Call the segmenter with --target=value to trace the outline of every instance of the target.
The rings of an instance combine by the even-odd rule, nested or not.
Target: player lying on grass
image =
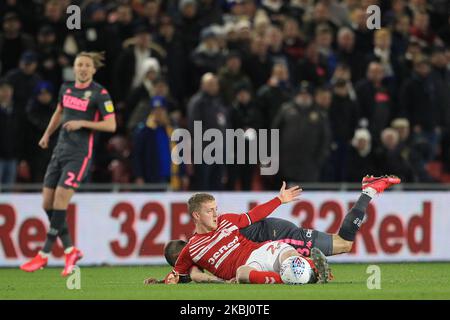
[[[297,200],[302,190],[297,185],[286,190],[286,184],[283,182],[279,195],[268,202],[257,206],[248,213],[240,214],[226,214],[218,215],[216,201],[212,195],[203,193],[196,194],[188,200],[188,210],[195,224],[195,232],[181,252],[177,260],[173,271],[166,276],[166,283],[175,284],[179,282],[179,275],[188,276],[194,266],[208,271],[220,279],[231,280],[235,278],[238,283],[252,283],[256,284],[269,283],[297,283],[328,282],[329,269],[324,255],[318,250],[312,250],[311,259],[302,257],[294,248],[287,244],[277,241],[272,241],[264,243],[258,243],[248,240],[238,231],[266,217],[282,204]],[[294,270],[295,277],[285,280],[280,273],[285,262],[287,264],[286,268]]]
[[[347,215],[340,229],[338,234],[329,234],[315,230],[300,228],[288,221],[277,218],[267,218],[260,221],[256,222],[245,228],[240,230],[241,234],[248,239],[255,242],[274,241],[280,241],[288,243],[304,256],[309,256],[312,247],[318,247],[326,256],[349,252],[351,250],[354,239],[365,213],[367,207],[373,195],[373,188],[378,194],[391,185],[399,183],[401,180],[394,176],[388,177],[387,176],[378,178],[370,176],[366,176],[363,180],[363,191],[360,197],[354,206]],[[187,243],[181,240],[172,240],[167,243],[164,249],[164,253],[167,261],[171,266],[174,266],[179,254]],[[180,277],[180,282],[188,282],[192,279],[195,282],[223,282],[223,280],[209,274],[203,272],[195,266],[191,271],[190,277]],[[148,278],[143,282],[147,284],[161,283],[165,280],[157,280],[153,278]]]

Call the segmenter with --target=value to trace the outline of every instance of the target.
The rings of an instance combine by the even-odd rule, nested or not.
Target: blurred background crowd
[[[450,3],[445,0],[154,0],[104,1],[32,0],[0,0],[0,184],[41,183],[53,148],[41,150],[38,143],[55,109],[58,90],[62,82],[74,80],[71,68],[75,55],[81,51],[105,51],[107,65],[96,73],[95,80],[105,86],[113,97],[119,129],[114,135],[102,133],[97,139],[94,163],[89,176],[89,182],[108,183],[167,183],[175,190],[260,190],[278,188],[280,179],[295,182],[359,182],[364,174],[397,174],[406,182],[450,182]],[[247,143],[258,138],[251,129],[280,128],[280,152],[279,173],[275,176],[260,176],[259,164],[176,165],[171,162],[170,151],[173,145],[169,138],[176,128],[193,128],[194,121],[202,121],[203,129],[244,129]],[[66,8],[72,3],[81,7],[81,30],[68,30]],[[367,29],[366,7],[376,4],[381,10],[381,29]],[[51,146],[56,143],[56,133]]]

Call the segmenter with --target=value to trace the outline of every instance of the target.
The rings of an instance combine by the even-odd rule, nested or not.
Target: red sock
[[[275,272],[271,272],[253,270],[249,272],[249,277],[250,283],[257,284],[266,284],[283,283],[279,274]]]

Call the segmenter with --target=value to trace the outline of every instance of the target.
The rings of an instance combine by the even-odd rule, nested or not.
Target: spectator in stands
[[[144,2],[144,6],[143,15],[144,23],[152,34],[158,33],[158,29],[160,24],[162,14],[161,5],[161,0],[148,0]]]
[[[410,134],[410,125],[408,119],[404,118],[396,118],[391,122],[391,127],[397,131],[399,135],[399,151],[402,157],[410,164],[414,174],[414,181],[421,182],[436,182],[429,174],[426,169],[426,160],[431,150],[430,146],[426,140],[420,136]]]
[[[154,58],[149,57],[145,60],[142,66],[145,76],[141,83],[138,87],[131,91],[127,98],[124,110],[119,110],[118,115],[119,117],[123,116],[123,120],[126,124],[128,130],[133,130],[137,124],[143,121],[147,118],[149,109],[148,108],[148,104],[152,96],[155,96],[155,82],[160,75],[160,63]]]
[[[33,50],[35,45],[33,38],[29,35],[21,32],[21,22],[17,14],[13,12],[8,12],[3,16],[2,27],[3,32],[0,35],[0,76],[4,75],[11,70],[17,67],[21,56],[24,51]]]
[[[414,38],[411,38],[408,43],[408,45],[405,54],[402,56],[398,57],[399,65],[400,68],[398,76],[400,80],[399,82],[401,86],[402,83],[412,75],[413,69],[413,61],[419,58],[423,55],[423,50],[418,40]]]
[[[40,81],[34,89],[33,94],[27,106],[26,113],[29,126],[28,131],[26,154],[27,161],[30,167],[31,181],[37,183],[43,181],[44,175],[52,154],[53,148],[56,142],[57,134],[53,135],[48,149],[42,149],[38,144],[44,133],[56,108],[57,98],[55,95],[55,89],[52,83],[47,81]]]
[[[257,103],[264,118],[264,128],[269,128],[274,118],[279,111],[282,104],[291,99],[292,93],[292,89],[289,80],[289,74],[287,66],[283,63],[276,63],[273,67],[271,76],[267,83],[260,88],[257,93]]]
[[[183,35],[175,32],[175,26],[171,17],[167,15],[161,17],[159,32],[158,42],[166,53],[162,64],[166,66],[166,76],[172,95],[179,101],[183,101],[186,94],[186,81],[185,83],[187,69],[186,62],[186,53],[183,46]]]
[[[108,76],[112,79],[114,79],[114,63],[117,59],[123,49],[122,44],[128,39],[133,37],[135,26],[135,20],[133,15],[133,11],[130,5],[126,3],[120,3],[108,17],[108,23],[106,27],[105,35],[107,39],[106,46],[103,50],[106,50],[106,59],[112,62],[110,68]]]
[[[335,35],[337,31],[337,25],[332,21],[330,12],[328,6],[320,1],[315,4],[312,13],[309,17],[305,17],[304,21],[305,23],[305,30],[307,41],[311,41],[314,39],[316,30],[318,25],[324,24],[328,26],[332,31],[333,35]]]
[[[410,29],[410,35],[416,38],[420,41],[422,46],[431,48],[434,45],[442,45],[442,42],[434,31],[430,28],[429,23],[429,15],[424,11],[418,11],[414,13],[413,24]]]
[[[216,24],[220,25],[223,21],[223,12],[219,2],[212,0],[199,0],[199,21],[200,25],[204,26],[209,25]]]
[[[329,91],[324,86],[333,86],[345,79],[348,99],[359,105],[361,118],[357,127],[366,127],[372,134],[373,151],[379,149],[381,131],[389,126],[392,118],[403,117],[410,121],[410,133],[405,144],[401,138],[398,148],[413,170],[413,181],[431,181],[424,170],[424,165],[442,167],[450,173],[450,85],[449,74],[450,48],[437,48],[436,44],[449,43],[449,20],[444,1],[402,0],[315,0],[220,0],[77,1],[46,0],[42,1],[0,1],[0,17],[3,29],[0,33],[0,74],[13,84],[14,113],[22,135],[16,138],[18,146],[29,145],[19,139],[37,134],[36,120],[46,118],[48,109],[35,107],[49,97],[45,89],[40,95],[32,91],[41,78],[54,84],[53,99],[62,81],[73,81],[72,62],[78,51],[95,49],[106,52],[106,68],[96,75],[97,81],[109,88],[114,100],[118,125],[120,143],[108,143],[108,136],[100,135],[95,147],[102,151],[94,161],[92,182],[132,182],[127,162],[116,156],[117,150],[131,144],[127,139],[138,123],[147,120],[152,99],[164,99],[172,126],[188,127],[189,111],[185,107],[190,100],[214,104],[206,113],[212,117],[210,128],[231,126],[226,115],[223,121],[221,107],[228,107],[227,112],[235,112],[234,86],[246,75],[255,94],[249,102],[252,110],[255,105],[262,119],[261,127],[269,128],[282,104],[291,100],[294,86],[305,80],[317,88],[314,108],[319,108],[322,118],[328,118]],[[225,104],[218,96],[194,95],[200,86],[200,80],[205,72],[220,73],[220,95],[224,94]],[[67,30],[65,9],[69,4],[79,4],[82,10],[82,30]],[[37,181],[35,164],[22,154],[16,181]],[[366,8],[374,4],[381,7],[383,30],[368,30]],[[194,188],[212,183],[222,189],[226,176],[219,170],[219,178],[213,181],[192,180]],[[226,65],[227,53],[232,67],[237,65],[234,51],[239,52],[242,62],[241,71],[234,75]],[[431,70],[417,64],[424,53],[431,53]],[[150,73],[144,62],[149,58],[158,60],[159,67],[152,66]],[[391,124],[402,136],[407,127],[396,122]],[[335,119],[330,122],[336,132],[345,129],[336,125],[340,120]],[[360,155],[352,147],[347,157]],[[321,180],[342,180],[342,178],[326,178],[322,171]],[[201,176],[213,175],[200,168]],[[327,159],[328,164],[336,165],[337,161]],[[31,167],[29,179],[27,172],[28,161]],[[248,188],[248,181],[241,182],[241,186]],[[234,183],[230,172],[229,185]]]
[[[337,57],[332,46],[334,41],[333,31],[328,26],[324,25],[320,25],[316,27],[315,38],[315,42],[317,45],[317,49],[321,56],[325,61],[327,69],[328,76],[333,73],[337,63]]]
[[[373,30],[368,29],[367,26],[366,14],[365,10],[360,7],[354,9],[351,15],[351,22],[352,20],[351,26],[355,34],[355,50],[360,53],[364,55],[370,53],[373,49]]]
[[[377,174],[380,174],[388,172],[401,178],[403,182],[414,182],[414,173],[411,164],[401,155],[399,146],[400,140],[398,132],[395,129],[388,127],[381,132],[381,144],[375,152],[375,159]]]
[[[16,180],[17,166],[20,159],[21,148],[25,147],[20,140],[21,135],[19,131],[19,121],[13,100],[13,86],[8,82],[4,80],[0,80],[0,149],[0,186],[5,185],[7,186],[13,184]]]
[[[394,55],[398,57],[403,56],[406,52],[410,38],[409,30],[410,26],[410,18],[407,14],[396,17],[394,21],[394,27],[392,33],[392,50]],[[402,1],[404,0],[399,0]]]
[[[342,1],[332,0],[321,0],[321,1],[328,9],[329,14],[330,12],[330,19],[335,25],[339,27],[341,26],[350,24],[350,19],[349,12],[348,8],[344,5]]]
[[[330,76],[328,69],[327,60],[325,57],[320,54],[318,46],[315,42],[310,42],[307,47],[305,57],[298,62],[298,66],[296,74],[294,75],[297,84],[301,81],[306,81],[310,82],[313,86],[321,86],[327,83]]]
[[[324,87],[319,87],[315,90],[314,97],[314,102],[315,104],[322,112],[327,118],[329,117],[329,113],[332,102],[332,93],[331,89],[327,86],[322,86]]]
[[[296,61],[304,57],[305,49],[306,45],[301,35],[299,26],[297,21],[293,18],[289,17],[284,21],[283,26],[283,50],[285,54],[288,58],[290,65],[294,65]]]
[[[441,97],[442,101],[441,103],[442,107],[441,116],[442,114],[441,131],[442,138],[441,142],[442,160],[445,172],[450,172],[450,66],[450,55],[445,55],[445,49],[441,47],[438,47],[433,50],[431,57],[431,64],[432,66],[431,77],[437,88],[437,95]],[[446,50],[450,53],[450,48]]]
[[[411,77],[404,82],[400,94],[400,100],[402,111],[407,117],[415,134],[419,134],[426,138],[433,149],[428,160],[433,160],[437,154],[437,150],[440,139],[440,135],[443,116],[442,96],[438,96],[437,86],[430,75],[430,63],[427,57],[416,58],[414,65],[414,71]]]
[[[145,72],[143,65],[147,58],[152,57],[160,61],[164,53],[160,46],[153,43],[152,36],[147,27],[143,25],[140,25],[136,27],[134,34],[134,38],[131,39],[128,44],[124,44],[126,47],[121,53],[117,60],[115,67],[114,86],[115,98],[119,105],[124,102],[129,92],[140,86],[145,76]],[[120,110],[120,105],[117,106]]]
[[[11,69],[5,77],[12,85],[14,88],[14,98],[15,106],[20,117],[22,117],[25,113],[26,106],[30,97],[32,94],[34,89],[41,78],[36,72],[38,63],[37,56],[34,52],[28,51],[24,52],[20,59],[19,67],[12,70]]]
[[[355,37],[354,32],[349,27],[343,27],[339,29],[337,36],[337,49],[336,56],[338,64],[345,64],[350,67],[351,75],[351,79],[355,82],[359,81],[360,79],[364,77],[365,68],[364,63],[364,55],[355,49]]]
[[[248,75],[255,89],[259,88],[266,83],[269,78],[271,74],[273,63],[268,54],[268,45],[262,36],[257,34],[253,34],[251,39],[250,52],[244,59],[243,68],[244,72]]]
[[[190,100],[187,109],[188,127],[191,133],[192,139],[200,139],[194,136],[194,129],[195,121],[201,121],[203,132],[211,128],[219,129],[225,137],[225,130],[231,126],[227,107],[222,103],[220,88],[217,76],[211,73],[207,73],[202,76],[200,90]],[[192,186],[193,190],[223,190],[226,178],[225,165],[216,163],[209,164],[203,163],[193,165],[192,177]],[[202,151],[208,143],[204,142]]]
[[[235,51],[228,53],[226,58],[226,62],[224,67],[220,69],[218,74],[219,82],[223,99],[226,106],[230,107],[234,99],[234,90],[233,86],[237,83],[242,82],[248,82],[250,85],[250,79],[242,72],[241,67],[242,63],[240,54]]]
[[[350,66],[344,63],[339,63],[336,67],[336,68],[334,72],[330,81],[331,85],[333,85],[339,80],[344,80],[346,83],[349,97],[352,101],[356,101],[357,98],[356,95],[355,89],[352,82],[352,75],[351,71]]]
[[[378,61],[383,68],[384,80],[385,85],[389,88],[395,98],[396,81],[397,79],[396,75],[399,74],[398,67],[398,63],[397,58],[391,50],[391,34],[389,30],[385,28],[381,28],[383,29],[376,30],[374,36],[374,48],[372,52],[366,56],[367,65],[372,61]]]
[[[276,26],[271,26],[266,29],[264,36],[265,40],[268,44],[268,52],[270,57],[272,61],[283,62],[288,64],[288,59],[283,49],[283,34],[280,28]]]
[[[380,135],[381,131],[389,125],[393,111],[391,94],[383,83],[384,75],[384,70],[382,66],[379,62],[371,62],[368,67],[366,79],[363,79],[357,83],[355,87],[359,106],[360,107],[361,117],[367,120],[372,137],[376,137]],[[376,144],[379,140],[375,139]]]
[[[286,12],[286,8],[284,5],[283,0],[262,0],[261,3],[261,7],[265,12],[273,24],[278,24],[282,22],[283,20],[284,13]]]
[[[59,59],[62,54],[61,49],[57,46],[56,41],[56,34],[51,26],[43,26],[39,31],[37,37],[37,45],[38,67],[38,72],[44,80],[50,81],[54,86],[62,82],[62,67],[59,62]]]
[[[350,147],[351,140],[358,124],[359,116],[359,111],[357,103],[351,100],[348,90],[347,83],[344,79],[340,79],[334,84],[332,102],[330,108],[329,115],[331,126],[333,145],[333,150],[331,158],[334,168],[334,181],[345,181],[347,174],[345,171],[347,167],[346,165]]]
[[[152,100],[151,111],[146,121],[139,124],[134,133],[133,138],[134,149],[133,154],[133,170],[136,184],[153,183],[168,183],[173,190],[181,190],[181,182],[182,168],[171,161],[171,151],[174,146],[170,139],[174,128],[170,124],[165,99],[156,97]]]
[[[372,154],[371,137],[370,133],[366,128],[362,128],[355,130],[351,143],[351,147],[348,155],[347,162],[346,174],[347,174],[345,181],[350,182],[361,183],[361,177],[371,173],[375,173],[375,165],[373,153]]]
[[[231,112],[231,125],[233,129],[242,129],[245,133],[245,140],[246,144],[245,155],[246,155],[244,164],[237,164],[237,154],[235,149],[234,164],[228,166],[228,173],[227,190],[236,190],[236,183],[240,183],[240,190],[251,190],[252,181],[255,164],[251,164],[249,160],[250,152],[248,145],[251,142],[255,142],[258,134],[258,129],[262,128],[262,115],[253,97],[251,85],[246,81],[241,81],[234,84],[234,99]],[[256,131],[248,130],[250,129],[254,129]]]
[[[58,46],[62,47],[65,43],[66,37],[69,33],[69,29],[66,26],[66,7],[64,7],[64,1],[56,0],[50,0],[44,3],[44,11],[39,23],[40,26],[49,25],[55,30],[58,30],[57,35],[57,42]]]
[[[178,18],[175,23],[177,27],[177,33],[182,34],[183,46],[183,51],[186,52],[187,58],[186,63],[189,63],[189,53],[192,53],[199,43],[201,30],[205,27],[200,24],[200,18],[198,14],[198,3],[194,0],[179,0],[179,14]],[[189,73],[184,81],[187,83],[191,81]]]
[[[222,51],[219,44],[218,37],[215,31],[210,27],[202,30],[201,37],[201,42],[191,55],[191,59],[194,70],[193,71],[193,80],[191,77],[190,81],[198,84],[200,79],[204,73],[216,73],[223,64],[225,59],[225,55]]]
[[[280,130],[280,177],[287,182],[319,182],[321,168],[329,153],[330,133],[327,121],[319,110],[314,104],[312,93],[312,89],[307,82],[302,82],[293,100],[290,101],[283,105],[273,122],[272,127]]]

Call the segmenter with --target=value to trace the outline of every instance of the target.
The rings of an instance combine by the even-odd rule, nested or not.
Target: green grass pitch
[[[262,299],[352,299],[450,299],[450,263],[405,263],[403,264],[379,264],[381,271],[381,289],[367,289],[367,280],[370,275],[366,273],[368,264],[338,264],[331,266],[336,280],[326,285],[317,284],[301,286],[279,285],[191,284],[185,284],[174,286],[159,285],[143,286],[143,280],[150,276],[161,278],[169,271],[169,267],[148,267],[144,266],[126,267],[81,267],[81,290],[68,290],[66,284],[66,280],[60,276],[61,268],[48,268],[31,274],[25,273],[16,268],[0,268],[0,300],[13,299],[166,299],[184,300],[199,299],[243,300],[248,299],[256,300]]]

